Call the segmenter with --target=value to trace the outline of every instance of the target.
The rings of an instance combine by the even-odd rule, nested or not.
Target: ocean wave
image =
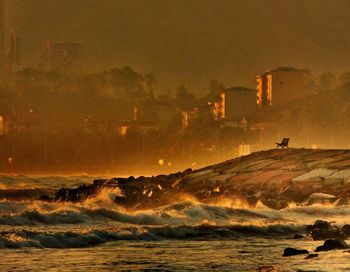
[[[54,224],[75,224],[85,222],[84,215],[73,211],[62,211],[50,213],[41,213],[36,210],[29,210],[31,211],[26,211],[17,215],[6,215],[0,216],[0,225],[19,226],[29,225],[29,226],[41,224],[49,225]]]
[[[72,248],[87,247],[119,240],[140,240],[145,241],[174,240],[198,240],[239,239],[250,237],[260,237],[271,238],[282,237],[287,238],[296,233],[302,233],[306,231],[306,226],[289,224],[277,224],[266,226],[247,225],[245,226],[239,225],[219,226],[203,224],[196,226],[173,226],[151,227],[138,227],[114,228],[99,230],[100,229],[78,232],[67,231],[65,232],[50,232],[21,230],[9,231],[0,233],[0,248],[22,248],[27,247],[50,248]]]
[[[84,184],[91,183],[91,180],[104,178],[108,178],[106,177],[94,176],[84,175],[60,176],[37,176],[15,175],[0,175],[0,189],[18,189],[41,188],[56,189],[73,186],[78,186]]]
[[[42,188],[29,188],[25,189],[0,189],[0,200],[7,200],[18,201],[36,200],[39,198],[44,195],[47,196],[53,196],[55,192],[56,191],[48,189]]]
[[[284,220],[278,211],[269,210],[267,209],[253,210],[238,208],[240,209],[231,208],[227,207],[188,202],[178,203],[151,210],[141,211],[127,211],[118,207],[105,205],[99,202],[89,202],[81,204],[41,203],[43,202],[23,203],[22,206],[17,203],[12,204],[7,202],[0,203],[0,225],[20,226],[29,225],[75,224],[86,222],[95,222],[98,220],[107,220],[120,223],[145,226],[150,225],[196,225],[206,223],[218,225],[226,225],[236,223],[263,222],[275,222]]]

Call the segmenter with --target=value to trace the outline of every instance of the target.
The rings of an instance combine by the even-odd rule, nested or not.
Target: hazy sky
[[[228,86],[239,85],[255,86],[254,79],[255,74],[277,66],[294,66],[311,69],[317,73],[326,70],[342,71],[350,69],[350,1],[345,0],[123,0],[5,0],[7,12],[7,26],[15,26],[17,33],[21,40],[22,62],[26,66],[36,61],[41,44],[46,40],[79,42],[84,50],[82,62],[89,70],[107,69],[114,66],[130,65],[141,72],[155,72],[161,87],[172,89],[183,83],[198,93],[207,91],[208,82],[212,79],[217,79]]]

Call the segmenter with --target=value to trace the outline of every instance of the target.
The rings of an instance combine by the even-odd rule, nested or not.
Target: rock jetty
[[[317,203],[332,203],[336,205],[347,205],[350,198],[350,150],[332,150],[290,149],[278,150],[274,149],[255,153],[196,170],[188,169],[184,171],[168,175],[163,175],[148,177],[113,178],[108,180],[96,180],[91,184],[81,186],[77,188],[62,188],[56,193],[54,198],[49,198],[41,195],[41,200],[77,202],[94,196],[105,188],[119,188],[122,195],[115,198],[116,203],[130,209],[139,208],[153,208],[189,197],[205,203],[217,203],[221,201],[227,201],[240,202],[246,205],[254,207],[259,202],[273,209],[281,209],[286,207],[291,203],[298,205],[309,205]]]

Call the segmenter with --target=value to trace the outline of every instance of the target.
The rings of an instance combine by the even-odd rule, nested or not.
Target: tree
[[[219,92],[225,89],[225,86],[216,80],[212,80],[209,84],[209,94],[210,98],[213,98],[218,95]]]

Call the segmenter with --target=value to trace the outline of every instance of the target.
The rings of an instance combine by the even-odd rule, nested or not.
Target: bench
[[[288,147],[289,139],[290,138],[283,138],[282,142],[280,143],[276,143],[277,147],[276,146],[277,150],[280,146],[283,150],[285,146],[287,149],[289,146]]]

